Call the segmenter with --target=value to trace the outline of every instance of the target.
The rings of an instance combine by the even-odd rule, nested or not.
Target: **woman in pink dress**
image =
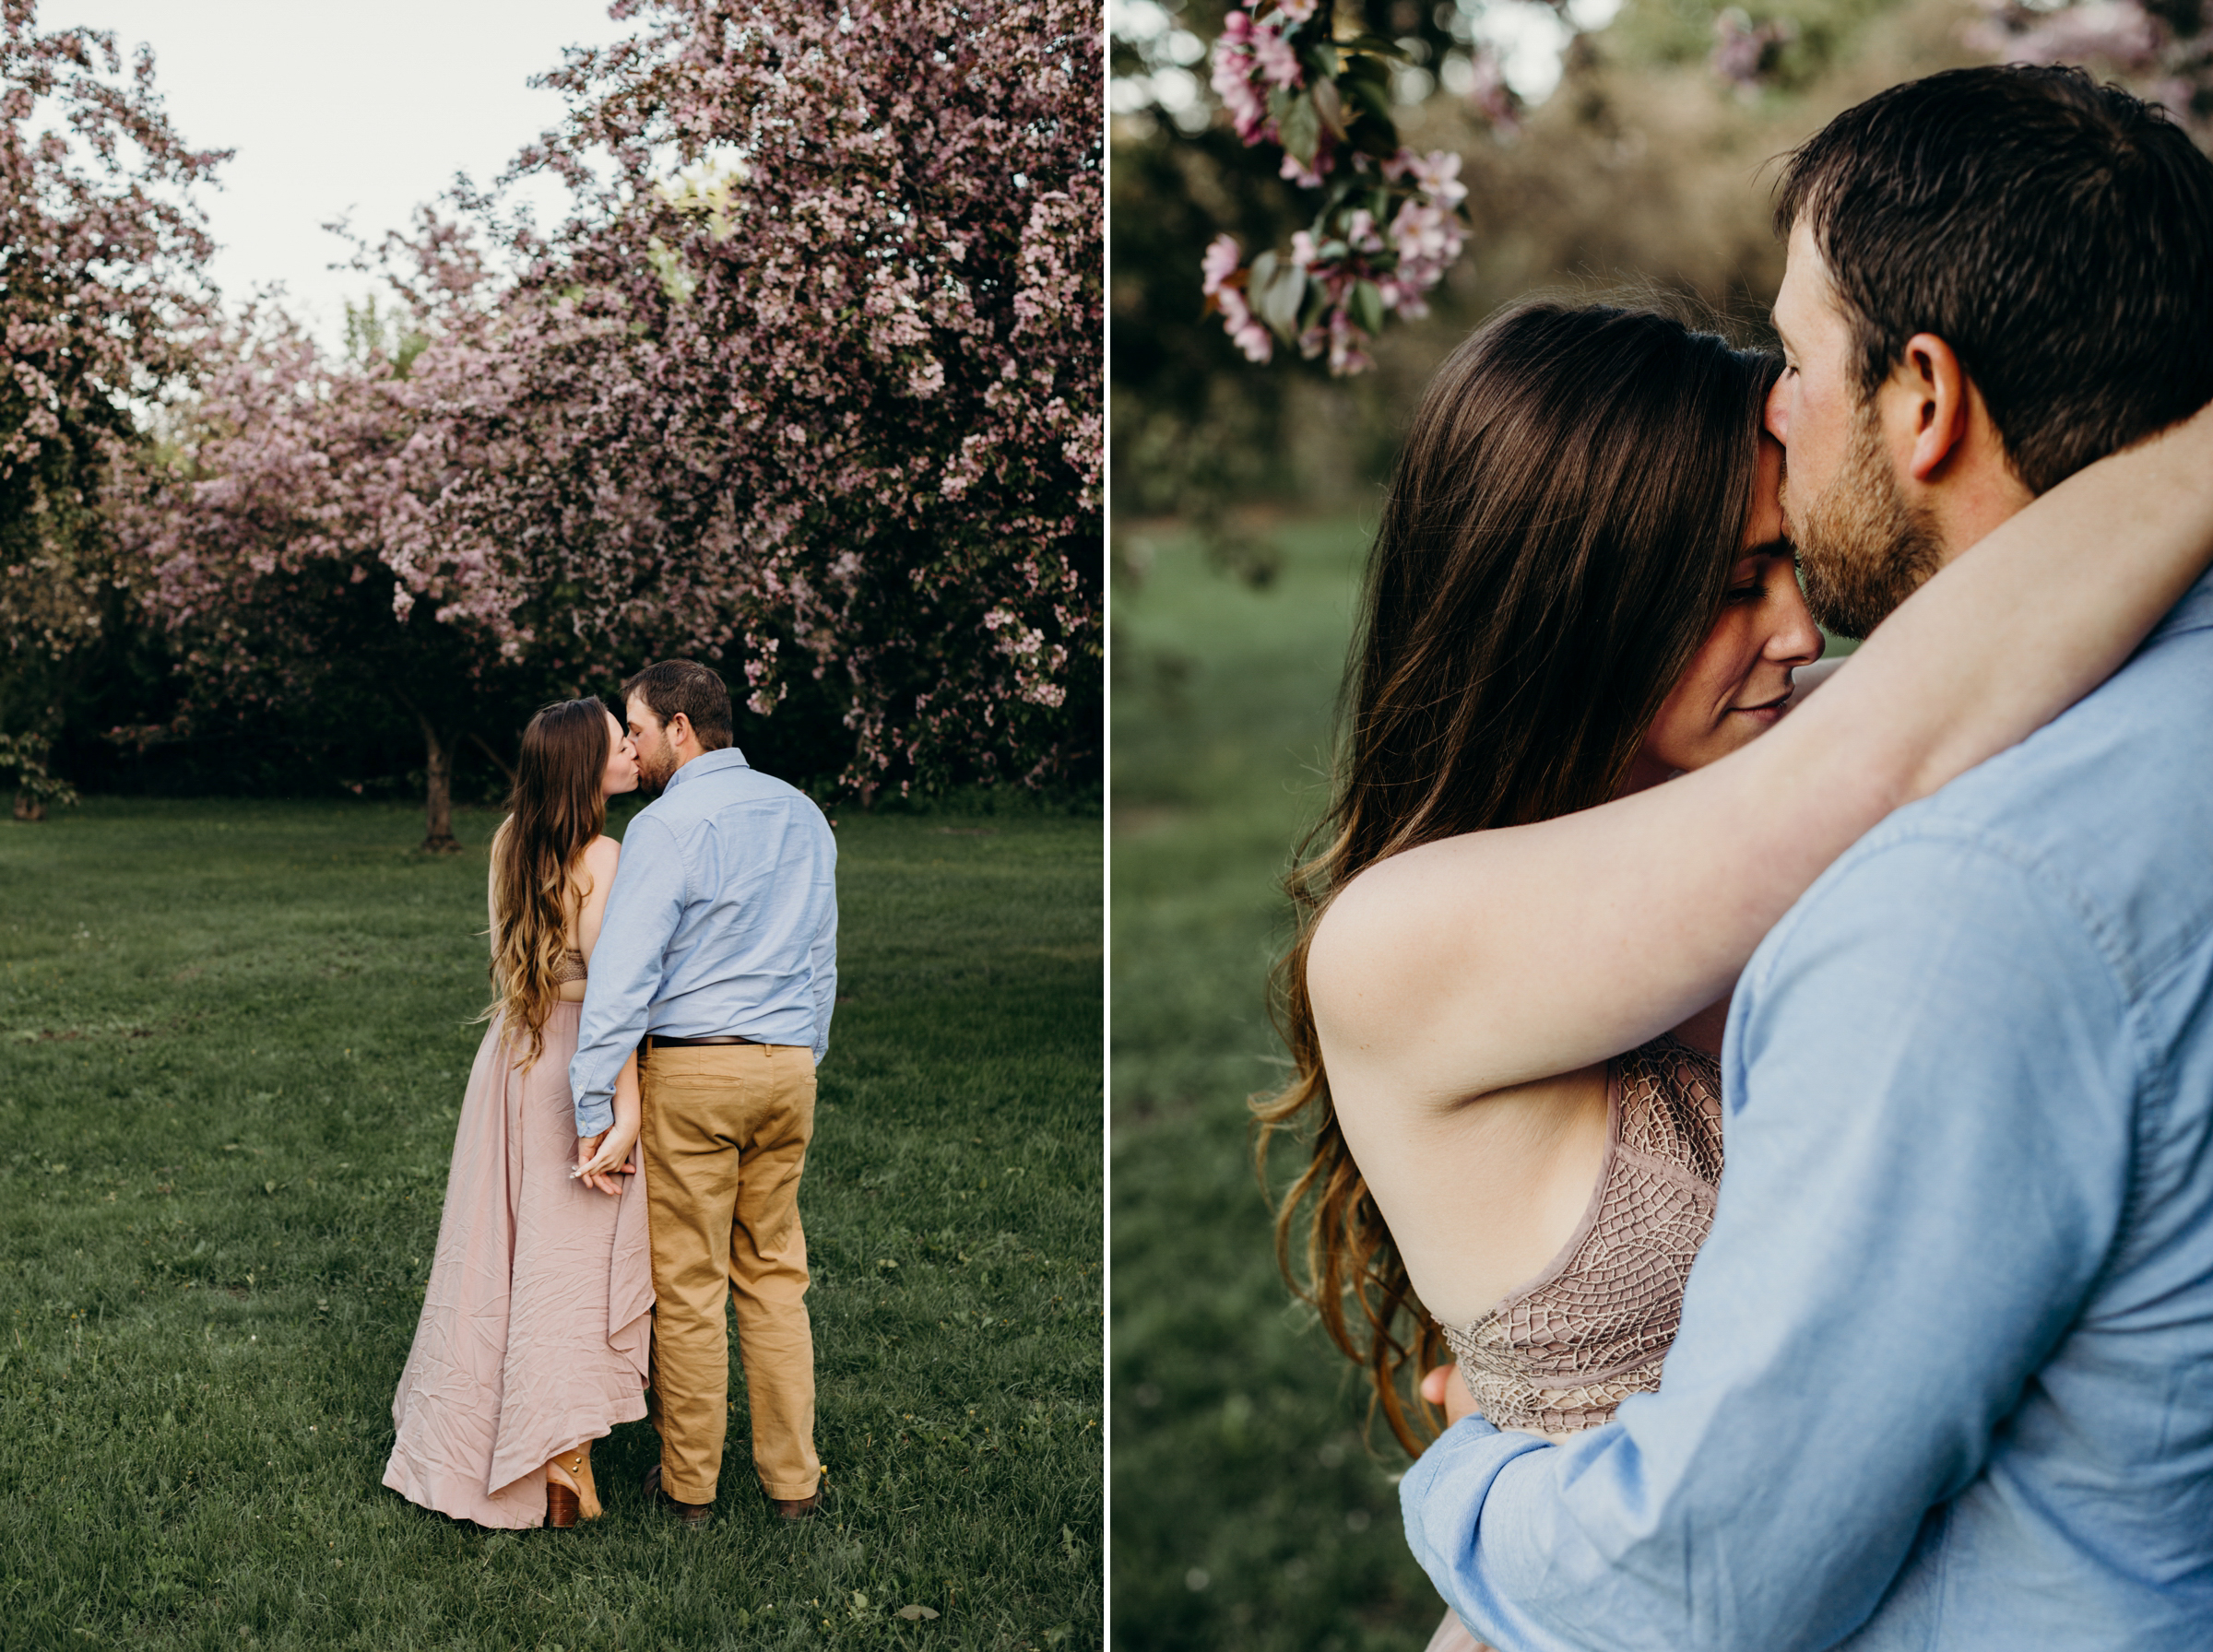
[[[645,1417],[652,1296],[644,1178],[631,1163],[616,1174],[573,1178],[576,1137],[568,1078],[588,970],[620,853],[604,832],[606,798],[638,785],[635,751],[621,727],[596,699],[549,705],[526,728],[508,817],[492,841],[489,901],[494,996],[461,1113],[433,1266],[414,1343],[393,1404],[396,1437],[383,1482],[422,1506],[491,1528],[565,1527],[600,1514],[590,1468],[589,1445],[619,1423]],[[619,1078],[609,1150],[621,1163],[640,1128],[640,1095],[634,1056]]]

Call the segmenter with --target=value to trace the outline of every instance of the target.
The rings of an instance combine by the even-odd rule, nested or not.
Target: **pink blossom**
[[[1239,268],[1242,259],[1237,242],[1226,232],[1215,237],[1208,245],[1202,257],[1201,266],[1203,296],[1213,296],[1219,292],[1227,279]]]
[[[1298,88],[1304,83],[1304,71],[1296,52],[1283,35],[1268,25],[1263,24],[1253,30],[1251,48],[1254,65],[1262,79],[1272,86],[1286,90]]]
[[[1224,19],[1224,32],[1214,44],[1211,85],[1231,114],[1235,128],[1243,143],[1251,146],[1274,136],[1274,128],[1267,114],[1266,100],[1254,75],[1254,44],[1257,32],[1250,18],[1242,11],[1231,11]]]
[[[1270,331],[1252,315],[1242,293],[1236,288],[1223,288],[1217,295],[1222,307],[1225,328],[1233,341],[1249,360],[1263,363],[1271,360],[1273,339]]]

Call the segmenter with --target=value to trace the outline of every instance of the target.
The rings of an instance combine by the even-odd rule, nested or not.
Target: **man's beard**
[[[1806,604],[1824,631],[1849,638],[1862,639],[1944,563],[1943,544],[1930,513],[1905,501],[1881,442],[1872,407],[1855,424],[1845,460],[1830,488],[1793,513],[1785,462],[1784,503],[1787,529],[1798,553]]]
[[[645,788],[655,793],[664,791],[674,772],[675,765],[669,761],[666,744],[649,750],[640,749],[637,759],[640,780]]]

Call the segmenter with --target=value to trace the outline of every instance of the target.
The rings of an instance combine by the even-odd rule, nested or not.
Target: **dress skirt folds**
[[[419,1504],[491,1528],[537,1528],[545,1518],[544,1464],[561,1451],[644,1416],[653,1297],[644,1172],[621,1177],[622,1194],[610,1198],[569,1178],[576,1139],[567,1071],[577,1040],[581,1004],[558,1002],[548,1018],[541,1056],[526,1071],[495,1025],[478,1050],[461,1113],[434,1259],[417,1333],[393,1404],[396,1439],[382,1482]]]

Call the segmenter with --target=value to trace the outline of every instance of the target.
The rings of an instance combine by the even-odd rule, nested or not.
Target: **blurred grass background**
[[[740,1377],[723,1496],[706,1530],[689,1534],[645,1507],[637,1480],[658,1452],[646,1423],[625,1424],[594,1454],[608,1517],[571,1532],[488,1533],[415,1507],[379,1485],[393,1435],[390,1400],[416,1327],[485,985],[483,851],[497,814],[458,811],[465,854],[424,857],[410,805],[93,800],[39,825],[0,824],[0,1647],[750,1647],[813,1645],[1047,1652],[1101,1644],[1101,1183],[1099,820],[1037,809],[872,817],[847,810],[840,822],[841,991],[802,1201],[810,1245],[826,1510],[800,1527],[775,1520],[752,1488]]]
[[[1444,1609],[1402,1543],[1393,1483],[1405,1460],[1379,1420],[1372,1452],[1363,1439],[1366,1386],[1287,1295],[1272,1259],[1270,1215],[1251,1168],[1245,1097],[1279,1080],[1279,1049],[1264,1012],[1263,976],[1286,931],[1276,882],[1295,839],[1321,806],[1323,759],[1369,524],[1336,517],[1274,525],[1279,572],[1265,586],[1222,577],[1193,537],[1166,523],[1125,527],[1133,572],[1116,587],[1113,704],[1111,1143],[1112,1165],[1113,1623],[1117,1646],[1153,1652],[1224,1647],[1360,1652],[1421,1648]],[[1286,1143],[1277,1170],[1296,1171],[1296,1145]]]

